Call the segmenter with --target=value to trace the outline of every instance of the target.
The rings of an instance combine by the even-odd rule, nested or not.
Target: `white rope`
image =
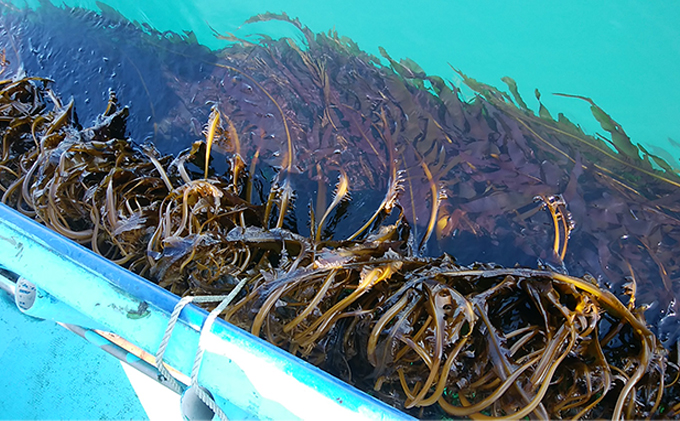
[[[203,344],[206,334],[210,331],[215,320],[226,308],[240,291],[248,280],[245,276],[235,287],[209,315],[206,319],[200,333],[196,356],[192,369],[191,378],[191,382],[192,386],[196,387],[196,391],[199,398],[219,416],[220,420],[227,421],[228,419],[224,413],[214,401],[198,384],[198,374],[203,356],[205,351]]]
[[[184,392],[184,388],[175,379],[169,372],[163,363],[163,357],[181,312],[185,306],[192,302],[197,303],[220,302],[220,304],[209,314],[204,323],[200,333],[198,347],[191,374],[191,385],[195,390],[197,396],[219,417],[221,421],[228,421],[227,417],[211,396],[206,393],[203,388],[198,385],[198,374],[203,356],[205,351],[203,344],[205,334],[210,331],[215,320],[222,313],[244,286],[248,279],[244,277],[227,296],[191,296],[183,297],[176,305],[170,317],[167,327],[156,354],[156,366],[163,377],[170,385],[173,390],[180,394]]]
[[[188,296],[182,298],[175,306],[172,313],[155,357],[156,359],[156,366],[163,377],[163,380],[167,381],[175,392],[179,394],[184,393],[184,387],[181,386],[169,372],[163,363],[163,358],[173,332],[181,312],[186,305],[192,302],[200,303],[220,301],[226,298],[226,296]]]

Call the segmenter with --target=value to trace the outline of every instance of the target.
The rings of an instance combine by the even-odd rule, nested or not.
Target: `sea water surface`
[[[118,0],[53,0],[54,3],[100,10],[105,3],[129,19],[148,24],[159,31],[193,31],[199,42],[215,50],[227,45],[214,34],[231,32],[240,37],[256,33],[265,33],[272,36],[300,36],[288,23],[276,22],[242,25],[249,17],[266,12],[286,13],[316,32],[333,30],[356,41],[361,48],[379,57],[378,46],[384,47],[393,58],[411,58],[429,74],[436,74],[462,86],[460,79],[449,67],[449,63],[478,80],[495,86],[504,87],[500,79],[507,75],[517,80],[520,92],[531,109],[538,108],[533,91],[538,88],[543,94],[542,101],[551,111],[564,113],[570,120],[578,122],[589,133],[602,132],[585,102],[549,95],[556,92],[583,95],[591,98],[621,124],[631,138],[675,167],[680,168],[680,24],[680,3],[625,0],[614,2],[596,2],[581,0],[567,2],[513,1],[490,0],[482,2],[451,0],[438,0],[422,3],[403,0],[337,0],[315,1],[296,0],[283,2],[272,0],[235,1],[221,0],[150,0],[140,1]],[[15,5],[37,7],[43,0],[12,0]]]
[[[485,2],[434,1],[424,5],[404,1],[342,2],[208,1],[154,0],[131,2],[126,0],[53,2],[121,16],[163,32],[190,33],[206,48],[192,58],[177,60],[173,71],[199,81],[211,72],[200,63],[216,61],[210,56],[229,44],[215,35],[232,33],[241,38],[261,33],[274,37],[285,36],[300,39],[300,32],[287,22],[267,22],[243,25],[249,17],[265,12],[286,13],[316,32],[334,30],[358,43],[361,48],[380,58],[379,47],[384,47],[394,59],[411,58],[429,74],[439,75],[457,85],[470,99],[472,95],[449,65],[480,81],[504,89],[501,77],[514,77],[524,99],[532,110],[539,109],[533,90],[540,89],[542,102],[555,116],[559,111],[591,133],[604,133],[584,101],[555,96],[551,92],[588,96],[622,125],[633,141],[680,169],[680,84],[676,79],[680,69],[680,7],[631,0],[618,2],[616,8],[606,4],[577,1],[566,4],[545,4],[537,1]],[[87,125],[106,107],[110,88],[132,109],[128,125],[133,141],[155,140],[155,114],[163,115],[179,97],[165,86],[154,74],[159,62],[174,60],[157,56],[163,52],[140,43],[133,48],[116,48],[136,41],[132,31],[129,38],[106,39],[101,31],[55,13],[49,22],[18,26],[24,54],[26,70],[57,79],[57,90],[66,99],[73,95],[80,120]],[[464,265],[476,260],[492,261],[510,266],[517,264],[535,266],[537,260],[519,261],[506,249],[481,243],[468,247],[461,239],[453,252]],[[175,153],[187,147],[187,139],[174,137],[171,132],[166,139],[165,152]],[[47,0],[0,4],[6,10],[25,7],[46,8]],[[208,115],[198,117],[197,134]],[[10,61],[12,45],[5,47]],[[654,308],[654,315],[666,309]],[[100,57],[100,51],[107,51],[108,56]],[[466,261],[466,248],[471,250]]]

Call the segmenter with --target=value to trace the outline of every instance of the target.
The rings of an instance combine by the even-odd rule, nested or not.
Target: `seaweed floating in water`
[[[412,232],[409,246],[415,255],[437,256],[444,252],[455,255],[458,262],[492,261],[507,266],[535,267],[537,262],[576,276],[591,275],[623,299],[627,283],[636,282],[638,302],[650,306],[645,315],[664,344],[674,343],[678,336],[677,281],[680,269],[674,249],[680,240],[677,174],[660,158],[633,144],[621,126],[586,96],[573,99],[589,101],[594,116],[609,136],[588,136],[560,113],[555,121],[536,95],[540,108],[535,116],[519,95],[514,80],[504,77],[511,95],[458,73],[480,95],[470,102],[462,101],[455,87],[436,76],[429,76],[411,60],[395,60],[382,50],[389,67],[337,33],[315,34],[285,15],[261,14],[250,21],[288,20],[303,33],[303,41],[288,39],[243,40],[230,35],[219,35],[232,45],[213,53],[195,44],[195,38],[141,28],[116,16],[108,18],[79,10],[47,7],[41,12],[3,15],[3,44],[15,70],[22,66],[34,75],[47,71],[74,95],[82,115],[94,117],[95,107],[85,107],[80,91],[99,92],[112,88],[132,104],[128,128],[133,139],[152,139],[163,154],[176,154],[198,137],[215,104],[225,119],[222,129],[228,139],[241,139],[238,148],[217,136],[209,166],[214,175],[229,171],[233,152],[250,165],[250,181],[241,197],[256,205],[270,205],[267,222],[304,235],[330,239],[362,239],[385,219],[397,199]],[[328,188],[344,172],[349,193],[325,217],[334,193]],[[75,47],[68,34],[78,30],[98,42]],[[291,211],[282,213],[269,198],[272,185]],[[542,211],[550,201],[563,202],[554,213]],[[105,108],[107,99],[90,95],[93,103]],[[553,217],[563,224],[556,237]],[[316,217],[310,222],[309,205]]]
[[[163,155],[154,146],[136,147],[125,137],[128,111],[112,93],[105,111],[88,129],[78,127],[72,102],[64,106],[46,79],[14,77],[0,82],[0,127],[3,136],[0,182],[2,200],[67,237],[181,295],[224,294],[245,277],[247,286],[227,312],[226,319],[417,416],[610,417],[678,417],[677,365],[649,329],[642,313],[655,290],[646,268],[656,267],[665,290],[674,294],[675,259],[669,252],[677,233],[677,176],[670,168],[654,169],[647,155],[642,160],[621,127],[592,102],[593,114],[611,136],[615,151],[561,117],[555,122],[542,104],[538,117],[532,114],[506,78],[518,107],[507,94],[463,76],[466,83],[481,94],[469,104],[460,100],[455,89],[436,77],[428,76],[412,62],[389,59],[390,69],[334,33],[315,35],[287,16],[263,15],[251,20],[285,19],[303,31],[307,45],[300,47],[290,39],[250,42],[225,37],[237,43],[220,52],[223,60],[212,64],[212,76],[200,82],[168,77],[179,97],[196,99],[179,105],[161,118],[160,127],[189,127],[194,115],[204,115],[206,137],[177,155]],[[476,237],[498,247],[514,243],[532,258],[540,257],[547,263],[540,269],[506,268],[491,264],[457,265],[449,255],[426,257],[436,251],[456,251]],[[619,296],[600,286],[605,279],[625,287]],[[328,193],[325,185],[338,176],[336,190]]]

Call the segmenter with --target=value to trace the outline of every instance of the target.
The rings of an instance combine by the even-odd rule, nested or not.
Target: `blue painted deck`
[[[125,369],[120,361],[52,321],[35,319],[19,312],[8,296],[0,290],[0,388],[0,419],[62,419],[77,420],[110,419],[152,420],[180,419],[179,406],[179,397],[157,383],[132,369]]]

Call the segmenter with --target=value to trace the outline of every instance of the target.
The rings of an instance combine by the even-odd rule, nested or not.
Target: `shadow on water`
[[[107,104],[110,91],[114,91],[123,104],[131,107],[127,127],[131,138],[138,143],[153,141],[167,153],[176,153],[189,143],[186,131],[169,130],[167,122],[170,111],[183,101],[169,84],[167,78],[172,76],[188,80],[204,80],[213,70],[202,63],[215,61],[215,55],[208,50],[192,43],[190,36],[181,37],[175,34],[154,34],[150,28],[143,28],[115,16],[105,17],[83,9],[60,9],[45,1],[38,12],[5,13],[0,19],[2,23],[0,42],[13,69],[20,67],[28,74],[54,79],[56,92],[66,98],[73,97],[81,122],[90,123]]]

